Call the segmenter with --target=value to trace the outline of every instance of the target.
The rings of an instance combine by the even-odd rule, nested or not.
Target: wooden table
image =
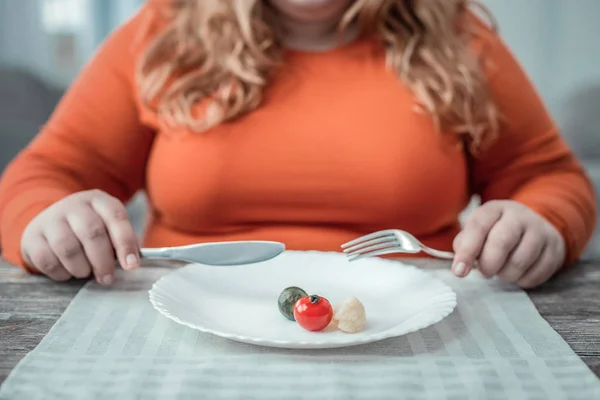
[[[47,333],[82,286],[84,282],[55,283],[40,277],[28,276],[15,267],[10,266],[0,259],[0,384],[4,381],[9,373],[19,361],[23,357],[36,346]],[[600,261],[582,261],[578,266],[562,274],[541,288],[529,293],[540,313],[586,363],[596,375],[600,377]]]

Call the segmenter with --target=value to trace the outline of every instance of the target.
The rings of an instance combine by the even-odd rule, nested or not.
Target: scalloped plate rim
[[[242,335],[228,333],[187,322],[174,315],[163,307],[157,297],[161,296],[156,292],[161,282],[183,272],[196,265],[205,265],[194,263],[187,264],[159,278],[152,286],[148,293],[150,304],[163,316],[177,323],[192,329],[233,341],[267,347],[294,349],[321,349],[346,347],[363,345],[413,333],[441,322],[453,312],[457,305],[457,294],[448,284],[417,267],[398,260],[391,260],[380,258],[379,260],[388,263],[393,263],[429,276],[448,291],[447,306],[440,312],[439,316],[419,325],[415,325],[409,329],[404,329],[398,334],[397,329],[398,325],[383,331],[356,340],[352,335],[348,335],[348,340],[339,340],[335,342],[317,341],[302,341],[268,340]],[[313,253],[335,255],[344,254],[339,252],[309,250],[305,251],[297,250],[287,250],[283,253],[309,254]]]

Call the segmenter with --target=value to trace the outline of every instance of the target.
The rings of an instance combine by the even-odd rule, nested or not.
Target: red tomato
[[[311,331],[320,331],[329,325],[333,317],[333,309],[330,303],[326,298],[314,295],[301,297],[295,304],[294,309],[294,316],[299,325],[305,329]]]

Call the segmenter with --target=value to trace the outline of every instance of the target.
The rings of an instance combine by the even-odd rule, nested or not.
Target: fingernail
[[[114,281],[114,276],[111,274],[106,274],[108,275],[101,276],[97,279],[100,284],[105,285],[111,285]]]
[[[466,272],[466,264],[463,262],[458,262],[455,266],[454,270],[456,275],[460,277],[464,276]]]
[[[128,255],[127,255],[125,260],[126,262],[126,266],[131,269],[135,268],[137,267],[139,263],[138,258],[135,254],[130,254]]]

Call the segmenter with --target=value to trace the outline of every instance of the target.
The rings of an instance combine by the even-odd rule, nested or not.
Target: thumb
[[[483,249],[487,237],[491,229],[500,218],[502,214],[501,210],[496,208],[483,206],[474,212],[465,225],[463,229],[455,238],[453,244],[455,255],[452,267],[452,270],[456,276],[463,277],[467,276],[474,267]]]

